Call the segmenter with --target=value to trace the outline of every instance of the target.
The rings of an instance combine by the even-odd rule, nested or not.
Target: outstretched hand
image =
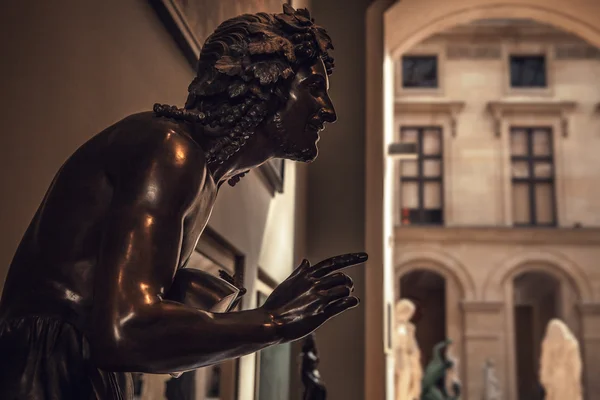
[[[277,326],[279,334],[284,342],[300,339],[313,331],[329,319],[348,309],[355,307],[359,304],[359,298],[350,295],[354,289],[352,279],[339,271],[350,266],[365,262],[368,258],[367,253],[351,253],[330,258],[313,265],[306,258],[297,269],[283,282],[276,288],[268,298],[262,308],[269,313]]]

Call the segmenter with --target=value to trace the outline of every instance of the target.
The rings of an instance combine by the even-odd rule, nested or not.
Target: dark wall
[[[181,105],[185,101],[187,87],[193,76],[193,71],[146,1],[128,1],[108,0],[84,2],[74,0],[46,1],[11,1],[2,1],[0,16],[0,122],[0,185],[2,194],[0,198],[0,289],[17,245],[54,175],[61,165],[74,150],[99,131],[129,114],[150,109],[155,101]]]
[[[336,67],[330,83],[330,93],[338,115],[338,121],[324,130],[320,143],[320,156],[308,169],[308,195],[307,244],[309,259],[314,262],[333,255],[364,250],[365,202],[364,198],[365,166],[365,12],[371,0],[314,0],[311,10],[317,24],[324,26],[332,37],[335,49],[332,53],[335,59]],[[364,398],[364,348],[365,344],[364,321],[364,302],[357,308],[349,311],[330,321],[316,332],[321,359],[321,372],[327,385],[329,398],[349,400]],[[364,300],[364,267],[358,266],[348,270],[356,285],[355,294]]]

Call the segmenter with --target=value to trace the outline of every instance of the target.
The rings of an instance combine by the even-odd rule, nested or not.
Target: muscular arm
[[[90,342],[92,357],[98,367],[114,371],[134,371],[156,373],[165,373],[187,370],[254,352],[279,341],[269,314],[261,310],[224,314],[213,314],[163,299],[171,284],[179,261],[184,220],[206,178],[204,162],[200,150],[184,138],[172,133],[150,148],[141,150],[143,159],[132,159],[113,179],[115,186],[113,201],[107,220],[95,278],[95,291]]]

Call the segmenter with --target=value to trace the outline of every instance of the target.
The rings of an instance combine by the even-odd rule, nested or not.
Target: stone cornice
[[[582,303],[578,304],[578,306],[582,314],[585,314],[600,315],[600,303],[595,302],[593,303]]]
[[[409,100],[403,99],[395,101],[395,115],[418,113],[437,114],[442,114],[448,116],[451,121],[451,130],[453,138],[456,134],[456,122],[458,114],[462,111],[466,103],[462,101],[428,100]]]
[[[525,114],[542,115],[551,115],[559,117],[561,121],[562,134],[563,138],[568,136],[568,113],[575,109],[577,103],[570,101],[547,101],[541,100],[539,101],[495,101],[489,102],[487,107],[495,121],[495,133],[498,138],[501,134],[501,123],[503,118],[508,115],[521,115]]]
[[[444,243],[482,243],[541,244],[600,245],[600,228],[523,228],[501,227],[425,227],[412,226],[408,227],[395,227],[395,239],[396,245],[403,245],[408,243],[423,242],[429,243],[433,242]]]

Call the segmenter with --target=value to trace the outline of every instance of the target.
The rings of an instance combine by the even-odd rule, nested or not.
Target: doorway
[[[543,272],[525,272],[515,277],[513,281],[514,325],[514,351],[516,363],[517,389],[518,400],[542,400],[542,390],[539,380],[539,363],[541,351],[541,344],[547,324],[553,318],[562,318],[561,305],[560,283],[555,277]]]
[[[423,269],[418,269],[407,273],[400,278],[400,297],[411,300],[415,305],[415,312],[411,320],[415,326],[417,342],[421,352],[421,363],[424,369],[432,357],[432,350],[435,345],[447,338],[446,319],[446,279],[441,275],[435,272]]]

